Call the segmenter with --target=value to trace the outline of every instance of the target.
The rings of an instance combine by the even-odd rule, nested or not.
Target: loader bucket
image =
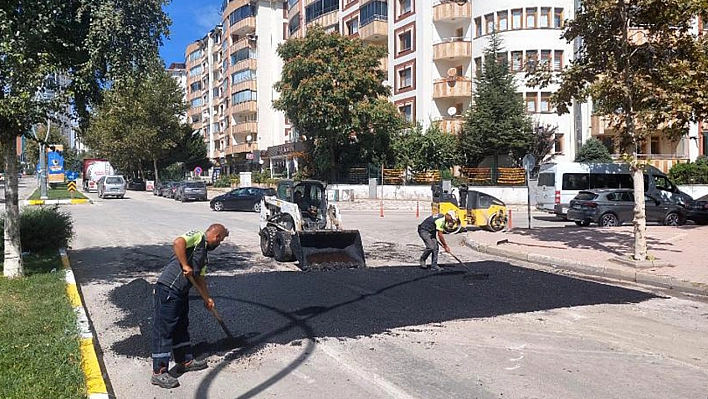
[[[326,231],[300,231],[293,238],[293,252],[299,263],[299,267],[304,270],[340,269],[345,268],[365,268],[365,260],[360,233],[356,230],[328,230]]]

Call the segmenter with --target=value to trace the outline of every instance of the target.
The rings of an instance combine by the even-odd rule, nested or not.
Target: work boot
[[[180,385],[178,379],[172,376],[166,372],[159,374],[153,374],[151,378],[151,383],[160,387],[163,388],[169,389],[177,387]]]
[[[430,270],[433,271],[439,271],[443,270],[439,265],[435,264],[434,264],[430,266]]]
[[[208,366],[206,360],[201,360],[193,359],[187,362],[178,364],[177,368],[180,374],[191,371],[196,371],[206,369]]]
[[[419,259],[419,264],[420,268],[427,269],[428,267],[427,265],[426,267],[426,262],[423,258]]]

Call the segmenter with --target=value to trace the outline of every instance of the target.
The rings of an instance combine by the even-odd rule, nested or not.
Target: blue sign
[[[214,167],[213,169],[212,178],[212,182],[214,182],[219,179],[219,178],[221,174],[221,168],[219,167]]]
[[[201,175],[203,171],[201,167],[198,166],[194,168],[194,171],[195,175],[199,176]]]
[[[52,151],[47,153],[47,162],[48,178],[48,182],[53,182],[64,183],[64,159],[61,152],[56,151]]]
[[[78,179],[79,173],[75,171],[68,171],[66,174],[66,176],[67,180],[72,181],[74,181]]]

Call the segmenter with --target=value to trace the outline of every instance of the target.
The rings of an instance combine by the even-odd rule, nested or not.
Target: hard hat
[[[450,216],[453,220],[458,220],[458,216],[456,212],[453,210],[448,210],[446,214]]]

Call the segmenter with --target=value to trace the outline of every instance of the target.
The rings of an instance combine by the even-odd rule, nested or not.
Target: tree
[[[541,164],[553,152],[555,145],[555,135],[558,128],[555,126],[547,125],[536,123],[532,132],[530,142],[528,153],[529,153],[535,157],[535,167]]]
[[[492,155],[496,167],[500,155],[510,155],[519,163],[531,144],[532,122],[525,112],[523,101],[518,95],[514,75],[510,72],[508,64],[505,58],[501,59],[496,55],[503,52],[502,41],[495,33],[490,38],[489,46],[484,50],[483,68],[475,80],[475,88],[472,105],[466,116],[460,135],[460,147],[466,166],[476,166],[485,156]]]
[[[579,148],[575,158],[575,162],[598,163],[607,163],[614,162],[609,151],[605,145],[599,140],[595,138],[590,138]]]
[[[380,61],[386,54],[386,49],[380,46],[366,45],[359,39],[350,39],[335,33],[326,33],[322,27],[316,26],[308,29],[306,37],[289,40],[278,46],[278,53],[284,62],[281,80],[274,85],[281,97],[273,102],[274,108],[283,111],[296,129],[302,135],[312,163],[311,170],[318,176],[328,176],[331,180],[354,159],[361,159],[362,155],[371,159],[381,159],[388,149],[375,147],[388,141],[380,137],[395,132],[402,124],[398,111],[387,99],[391,89],[381,84],[387,77],[380,67]],[[372,139],[369,135],[380,136]],[[371,145],[363,149],[364,144]]]
[[[187,106],[184,100],[184,92],[174,79],[170,77],[164,69],[160,68],[153,71],[143,79],[126,79],[116,84],[106,93],[104,102],[93,116],[85,140],[87,145],[108,159],[122,170],[137,172],[142,175],[142,161],[148,161],[153,169],[155,178],[159,181],[158,162],[168,157],[181,144],[186,144],[185,130],[190,136],[193,130],[179,119],[184,116]]]
[[[50,111],[58,111],[69,98],[77,115],[85,124],[87,110],[99,102],[102,88],[110,82],[141,71],[145,66],[158,62],[157,52],[162,36],[166,34],[169,21],[161,9],[167,0],[126,0],[119,2],[108,0],[39,0],[31,1],[9,0],[0,3],[0,111],[0,141],[7,174],[5,179],[6,217],[4,228],[4,275],[10,277],[22,276],[22,271],[16,167],[17,153],[15,143],[17,137],[29,133],[33,124],[44,121]],[[44,93],[54,92],[52,96],[40,96],[37,88],[45,88]],[[68,79],[46,79],[50,75],[66,77]]]
[[[698,15],[705,21],[708,16],[708,3],[704,0],[626,0],[588,0],[583,2],[574,19],[566,23],[562,37],[579,46],[576,58],[558,77],[546,70],[532,71],[532,83],[542,86],[558,81],[559,89],[550,99],[560,113],[567,113],[574,101],[584,102],[592,98],[594,113],[606,117],[611,129],[617,133],[622,149],[630,154],[626,158],[632,170],[635,194],[634,227],[635,238],[634,259],[640,261],[647,259],[643,172],[637,156],[637,148],[642,140],[655,132],[670,138],[678,138],[686,133],[689,123],[704,120],[708,115],[708,94],[703,87],[708,78],[708,59],[705,36],[695,36],[692,32],[692,25]]]
[[[417,125],[415,128],[402,131],[394,135],[392,141],[392,148],[395,159],[395,165],[400,168],[418,171],[449,169],[457,163],[458,153],[457,149],[458,145],[458,140],[456,136],[443,131],[436,125],[430,125],[424,134],[421,125]]]

